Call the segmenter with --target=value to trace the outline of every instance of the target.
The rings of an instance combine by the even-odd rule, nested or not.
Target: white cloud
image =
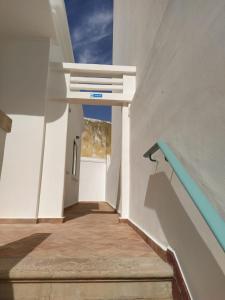
[[[97,63],[106,64],[111,64],[111,53],[105,52],[107,53],[101,54],[103,53],[99,54],[98,51],[96,54],[96,51],[93,51],[87,48],[84,48],[78,55],[78,59],[79,63],[88,63],[99,64]]]
[[[84,49],[79,55],[79,62],[82,63],[89,63],[91,61],[93,63],[97,62],[96,61],[96,58],[94,54],[93,56],[93,52],[92,52],[88,49]]]
[[[89,16],[88,20],[88,24],[91,26],[96,26],[107,25],[111,23],[113,18],[112,13],[111,11],[107,10],[105,11],[99,11],[95,13],[94,14]]]
[[[113,18],[112,12],[109,10],[104,10],[100,11],[95,11],[92,13],[90,13],[86,16],[85,16],[83,21],[79,27],[75,28],[72,34],[72,36],[73,46],[80,47],[89,44],[97,42],[102,39],[112,34],[112,30],[111,25]]]

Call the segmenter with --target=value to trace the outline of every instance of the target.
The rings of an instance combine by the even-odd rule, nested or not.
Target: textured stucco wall
[[[170,145],[191,175],[195,179],[222,216],[225,216],[224,186],[225,162],[225,145],[224,141],[225,121],[224,115],[225,107],[224,63],[225,59],[225,4],[223,0],[213,1],[209,0],[189,1],[182,0],[158,1],[144,0],[140,1],[132,0],[114,0],[114,45],[113,54],[114,64],[131,65],[137,65],[137,91],[130,110],[131,133],[130,148],[130,219],[165,247],[169,246],[175,249],[194,299],[222,299],[225,291],[222,283],[224,279],[224,261],[215,241],[206,227],[202,224],[198,224],[201,218],[196,212],[194,207],[189,207],[190,199],[181,193],[181,188],[168,176],[168,182],[155,173],[155,165],[142,158],[143,154],[157,139],[162,138]],[[170,186],[175,193],[172,198],[165,193]],[[210,265],[210,272],[206,272],[204,265]],[[167,199],[174,199],[169,202],[173,209],[169,210]],[[194,260],[197,253],[201,253],[198,261]],[[117,131],[117,139],[119,143],[121,132]],[[114,123],[112,131],[116,130]],[[162,172],[167,166],[163,165]],[[218,261],[217,257],[223,260]]]

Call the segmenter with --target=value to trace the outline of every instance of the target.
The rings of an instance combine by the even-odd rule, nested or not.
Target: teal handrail
[[[214,207],[206,196],[201,189],[191,177],[186,170],[182,164],[177,158],[171,149],[163,140],[160,140],[152,146],[143,156],[148,158],[152,161],[154,161],[151,156],[158,150],[160,149],[164,155],[166,159],[174,171],[187,192],[190,196],[196,206],[206,222],[213,233],[218,242],[225,252],[225,222]]]

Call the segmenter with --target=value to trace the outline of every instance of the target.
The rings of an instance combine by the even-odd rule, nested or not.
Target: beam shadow
[[[98,204],[100,203],[94,203],[86,202],[88,203],[82,202],[84,203],[78,203],[74,205],[71,207],[67,208],[64,210],[65,222],[74,219],[91,214],[114,214],[117,212],[110,207],[109,206],[108,210],[105,209],[100,207],[102,206]]]
[[[199,293],[199,286],[204,287],[206,282],[211,282],[208,286],[201,291],[202,295],[201,299],[224,299],[225,290],[224,281],[224,275],[221,268],[215,258],[213,254],[194,223],[190,215],[186,211],[183,203],[184,199],[179,198],[173,186],[164,172],[160,172],[153,175],[150,175],[146,192],[145,201],[145,207],[156,213],[162,230],[171,248],[175,251],[177,258],[181,265],[183,271],[185,271],[186,278],[191,286],[193,293]],[[155,232],[152,233],[154,237]],[[198,287],[196,284],[198,281]]]
[[[47,238],[50,236],[50,233],[36,233],[21,239],[12,242],[0,247],[0,300],[14,300],[15,298],[13,287],[13,283],[11,281],[10,275],[10,271],[14,267],[25,257],[30,253],[40,244]],[[21,276],[23,273],[21,270]],[[33,295],[30,295],[32,299]]]

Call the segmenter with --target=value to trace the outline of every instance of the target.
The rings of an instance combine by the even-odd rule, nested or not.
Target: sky
[[[65,0],[67,14],[73,50],[76,63],[109,64],[112,64],[112,53],[113,31],[113,0]],[[83,108],[85,117],[104,120],[111,121],[111,107],[103,106],[96,106],[84,105]]]

